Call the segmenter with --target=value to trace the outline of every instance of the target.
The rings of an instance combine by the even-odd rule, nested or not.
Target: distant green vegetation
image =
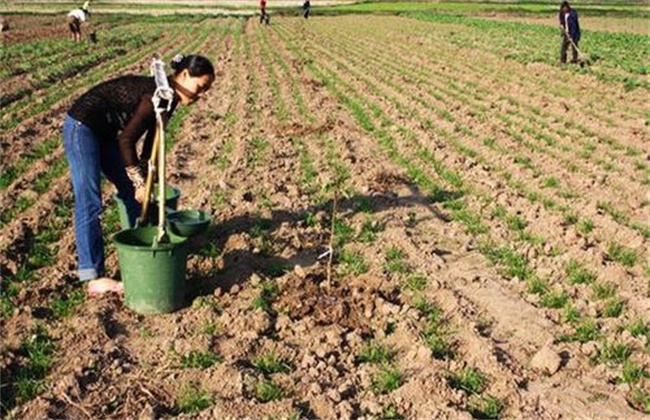
[[[359,13],[388,13],[393,14],[423,12],[472,15],[482,14],[539,15],[557,12],[558,3],[539,0],[522,0],[518,1],[498,0],[477,1],[471,0],[441,1],[392,1],[388,0],[370,1],[363,0],[349,3],[345,0],[339,0],[344,4],[325,6],[312,6],[316,14],[327,15]],[[222,4],[217,0],[210,3],[191,4],[181,1],[170,3],[134,3],[106,0],[93,2],[91,9],[97,13],[108,12],[114,13],[119,10],[140,11],[146,13],[153,10],[171,13],[186,10],[188,14],[198,12],[203,14],[222,13],[230,11],[254,13],[258,9],[257,5],[246,4],[240,5]],[[580,16],[646,17],[650,16],[646,3],[642,0],[581,0],[579,6]],[[20,2],[4,3],[0,8],[0,13],[19,11],[34,13],[60,13],[80,5],[74,2],[54,3],[50,2],[24,0]],[[275,6],[270,1],[267,9],[282,14],[299,14],[301,2],[296,1],[296,6]]]
[[[329,12],[348,13],[400,13],[423,12],[438,12],[458,14],[474,14],[497,13],[520,15],[533,15],[557,13],[559,2],[553,2],[533,0],[516,1],[500,1],[444,1],[436,2],[414,1],[365,1],[354,4],[327,7],[319,11],[325,10]],[[649,15],[644,2],[640,1],[588,1],[580,1],[579,9],[581,16],[615,16],[619,17],[644,16]]]
[[[418,19],[435,22],[445,25],[450,24],[448,28],[442,25],[441,30],[450,32],[446,39],[453,44],[463,47],[479,49],[524,63],[539,62],[555,65],[558,61],[559,39],[559,28],[552,26],[518,22],[498,21],[466,16],[457,16],[435,13],[416,13],[411,15]],[[650,74],[650,63],[647,59],[650,50],[646,34],[618,33],[583,30],[583,38],[579,48],[590,57],[591,64],[583,69],[575,67],[575,71],[591,74],[602,80],[622,83],[627,90],[642,87],[650,90],[650,84],[640,76]],[[458,30],[458,25],[464,25],[468,30]]]

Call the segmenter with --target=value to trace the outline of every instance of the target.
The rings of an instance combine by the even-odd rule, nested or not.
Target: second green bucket
[[[125,291],[125,301],[127,306],[136,312],[145,314],[173,312],[183,306],[185,298],[185,289],[188,248],[186,239],[167,232],[169,242],[157,244],[156,248],[152,246],[153,240],[158,233],[158,227],[141,228],[121,230],[112,237],[117,249],[120,269]]]
[[[118,206],[118,212],[120,224],[122,229],[132,228],[135,226],[130,226],[126,206],[121,198],[120,198],[116,192],[112,197]],[[167,185],[165,192],[165,206],[171,209],[177,210],[178,202],[181,192],[178,188]],[[154,194],[154,202],[152,202],[148,213],[156,218],[158,213],[157,206],[157,196]],[[154,191],[157,195],[157,185],[154,185]],[[151,223],[156,224],[156,219]]]

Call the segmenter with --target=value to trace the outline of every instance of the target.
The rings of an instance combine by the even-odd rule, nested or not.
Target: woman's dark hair
[[[174,71],[174,75],[176,75],[187,69],[191,77],[198,77],[206,75],[214,76],[215,72],[214,68],[210,60],[203,56],[199,55],[186,55],[178,54],[171,60],[171,67]]]
[[[566,8],[570,9],[570,6],[568,1],[563,1],[560,6],[560,10],[564,9],[566,6]]]

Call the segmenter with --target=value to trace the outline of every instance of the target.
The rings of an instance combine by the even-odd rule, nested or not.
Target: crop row
[[[417,14],[416,18],[439,23],[461,25],[468,29],[456,31],[448,37],[451,43],[486,50],[522,62],[541,62],[552,64],[557,63],[558,46],[560,39],[560,31],[554,27],[516,22],[497,22],[485,19],[433,14]],[[650,84],[641,77],[650,73],[650,68],[645,57],[647,49],[645,37],[639,34],[599,32],[586,30],[580,47],[589,52],[591,59],[598,65],[593,69],[579,69],[575,71],[586,74],[592,73],[604,80],[612,80],[623,83],[626,89],[630,90],[640,87],[649,90]]]
[[[348,275],[359,276],[370,270],[370,266],[361,254],[348,247],[357,241],[367,244],[376,241],[383,229],[382,224],[372,220],[372,206],[360,204],[359,211],[367,212],[366,221],[358,230],[351,227],[346,220],[350,214],[340,216],[340,220],[335,220],[334,229],[337,259],[337,273],[344,278]],[[321,189],[313,190],[313,184],[318,172],[333,172],[334,186],[338,180],[344,184],[353,179],[348,174],[357,170],[344,164],[342,160],[334,154],[334,146],[331,139],[318,138],[310,141],[309,146],[303,139],[293,139],[293,143],[298,146],[297,153],[300,158],[302,175],[300,183],[305,191],[315,191],[309,195],[316,199]],[[433,356],[442,360],[454,357],[454,353],[458,350],[456,340],[449,334],[446,320],[439,309],[419,295],[411,303],[420,311],[425,322],[422,328],[422,339],[430,348]],[[480,396],[487,387],[487,378],[478,370],[471,366],[460,372],[452,373],[448,376],[450,387],[468,391],[469,400],[467,410],[475,414],[490,418],[498,415],[503,409],[503,402],[490,395]],[[377,371],[374,382],[376,392],[389,392],[407,380],[393,363],[395,354],[389,347],[373,341],[368,343],[361,352],[359,359],[362,363],[374,363],[385,366]],[[389,247],[385,255],[384,273],[403,279],[403,290],[422,291],[427,282],[427,276],[421,276],[414,272],[403,251],[395,247]],[[300,105],[305,103],[303,96],[298,89],[291,89],[294,107],[298,112],[297,118],[308,119],[312,114]],[[325,160],[320,162],[308,151],[316,147],[327,151],[315,155],[327,156]],[[275,47],[276,62],[280,68],[288,68]],[[287,71],[284,75],[285,79],[289,79],[290,86],[296,86],[295,75]],[[478,383],[474,386],[466,385],[467,377],[475,378]],[[387,406],[385,413],[393,412],[396,408]],[[285,59],[292,62],[295,58],[290,57]],[[306,223],[312,223],[308,216]],[[338,186],[346,190],[350,187]],[[361,154],[371,153],[369,150]],[[278,42],[272,44],[278,46]]]
[[[138,50],[117,60],[111,62],[91,74],[76,79],[75,83],[63,89],[60,88],[48,94],[48,99],[43,103],[48,104],[52,104],[60,100],[64,99],[84,85],[91,84],[103,79],[109,74],[125,66],[130,65],[140,59],[143,55],[147,55],[164,47],[168,41],[166,39],[162,39],[149,45],[143,50]],[[30,150],[28,145],[23,144],[15,147],[20,147],[20,157],[12,164],[7,164],[0,178],[0,189],[5,189],[14,183],[22,174],[26,173],[31,166],[42,157],[56,151],[56,153],[60,158],[62,151],[61,147],[57,149],[58,141],[53,138],[46,140],[42,140],[41,144],[34,144],[34,149]],[[31,115],[36,115],[48,108],[41,107],[30,109]],[[177,31],[171,32],[172,36],[180,36],[181,27],[176,27]]]
[[[434,127],[430,128],[437,131],[436,132],[444,138],[448,139],[452,139],[451,144],[458,148],[461,153],[470,155],[467,157],[475,160],[478,159],[485,163],[487,163],[477,157],[477,152],[473,150],[467,146],[463,146],[461,142],[460,146],[459,143],[458,138],[454,138],[457,136],[452,132],[442,130],[438,130]],[[523,191],[527,197],[533,198],[537,201],[543,201],[548,207],[557,208],[564,213],[568,211],[569,207],[558,206],[554,200],[547,199],[543,199],[545,193],[535,192],[530,192]],[[402,105],[393,101],[392,105],[398,108],[403,114],[408,115],[415,115],[412,113],[416,112],[417,114],[417,110],[406,108]],[[484,160],[489,161],[491,166],[495,165],[495,161],[499,159],[499,156],[495,156]],[[335,57],[331,57],[332,60],[337,61],[340,66],[346,66],[342,63]],[[521,190],[523,184],[519,183],[512,182],[511,184],[514,186],[519,186]],[[425,126],[431,125],[425,120],[420,122]],[[510,172],[502,171],[504,176],[511,176]],[[360,58],[360,62],[367,61],[367,59]],[[465,129],[461,134],[466,134],[468,129]],[[382,66],[386,67],[388,64],[382,62]],[[379,53],[373,55],[373,57],[377,57]],[[369,85],[373,86],[373,82],[369,82]],[[336,48],[334,45],[329,48]],[[351,49],[354,47],[345,46]],[[642,230],[643,230],[643,226],[639,226]],[[406,67],[403,64],[402,68]],[[328,54],[325,51],[324,54]],[[506,180],[510,180],[507,177]]]
[[[41,270],[55,263],[56,245],[67,230],[63,226],[70,222],[72,208],[71,195],[67,195],[67,201],[56,204],[55,209],[46,219],[41,220],[38,235],[30,242],[29,259],[21,263],[21,268],[3,284],[1,305],[3,318],[11,316],[14,312],[13,300],[17,298],[21,288],[34,288],[28,281],[33,278],[36,270]],[[39,340],[43,341],[43,346],[47,352],[47,360],[39,361],[39,355],[30,350],[34,339],[33,337],[24,342],[18,351],[28,362],[11,368],[10,380],[6,381],[8,387],[3,393],[3,412],[11,409],[14,405],[25,403],[47,387],[46,382],[48,372],[55,359],[56,343],[49,336],[47,325],[42,324],[37,327]],[[54,296],[50,305],[53,312],[54,320],[61,319],[73,313],[75,307],[83,302],[83,293],[77,287],[66,292],[65,287]],[[213,49],[220,48],[219,39],[210,27],[204,25],[191,31],[197,36],[190,37],[183,47],[192,50],[203,45],[211,45]],[[105,214],[106,229],[116,230],[116,212],[112,209]],[[168,147],[172,147],[175,137],[179,136],[180,121],[169,127]],[[175,117],[180,120],[187,115],[186,111]],[[223,37],[228,32],[224,30],[219,33]],[[168,52],[166,58],[170,58],[174,52]],[[211,32],[216,39],[207,38]]]
[[[394,160],[402,165],[414,175],[421,175],[413,178],[415,182],[428,188],[435,187],[435,182],[426,181],[427,177],[416,167],[412,167],[412,160],[402,156],[400,151],[396,147],[393,136],[380,127],[391,126],[396,122],[382,115],[382,111],[369,104],[363,105],[367,99],[357,93],[342,93],[342,89],[349,89],[354,92],[354,88],[338,76],[329,66],[319,63],[319,69],[328,69],[326,73],[310,65],[310,70],[323,81],[330,90],[339,97],[341,101],[349,107],[351,112],[357,117],[360,124],[377,137],[380,143],[384,145],[387,153]],[[504,274],[526,280],[535,293],[533,285],[540,281],[528,264],[527,259],[508,247],[502,247],[487,238],[481,245],[482,252],[491,260],[504,269]],[[452,202],[445,206],[456,219],[466,225],[474,234],[487,235],[486,228],[482,226],[480,215],[475,214],[460,201]],[[556,289],[552,290],[541,288],[542,295],[541,305],[550,308],[565,308],[569,301],[569,296],[566,291],[560,292]],[[525,223],[517,222],[509,225],[509,229],[514,233],[525,230]],[[605,310],[603,316],[619,316],[621,305],[612,301],[611,305],[616,306],[616,311]],[[514,216],[508,216],[502,207],[499,217],[518,221]],[[374,115],[381,122],[379,126],[371,122],[370,115]],[[285,40],[293,38],[295,34],[286,35]],[[427,155],[416,155],[421,158]],[[409,142],[415,141],[412,137]]]

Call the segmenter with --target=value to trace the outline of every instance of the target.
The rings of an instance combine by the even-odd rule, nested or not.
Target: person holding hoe
[[[570,6],[568,1],[563,1],[560,8],[559,17],[560,25],[562,29],[561,62],[562,64],[566,64],[567,60],[567,52],[570,45],[572,52],[572,63],[578,63],[578,45],[581,35],[577,12]]]
[[[123,291],[122,283],[104,276],[104,243],[100,221],[102,206],[101,173],[117,188],[118,197],[124,201],[131,225],[134,225],[140,213],[145,194],[146,163],[151,154],[156,127],[156,120],[152,98],[156,89],[154,77],[135,75],[125,75],[99,84],[78,98],[69,109],[63,125],[63,143],[70,169],[74,198],[74,224],[78,261],[78,275],[80,280],[87,283],[87,291],[90,296]],[[211,86],[215,79],[215,69],[208,58],[198,55],[178,55],[170,62],[174,73],[167,78],[174,94],[170,110],[161,116],[166,124],[178,104],[189,104],[199,99]],[[136,142],[146,133],[140,157],[136,153]]]

